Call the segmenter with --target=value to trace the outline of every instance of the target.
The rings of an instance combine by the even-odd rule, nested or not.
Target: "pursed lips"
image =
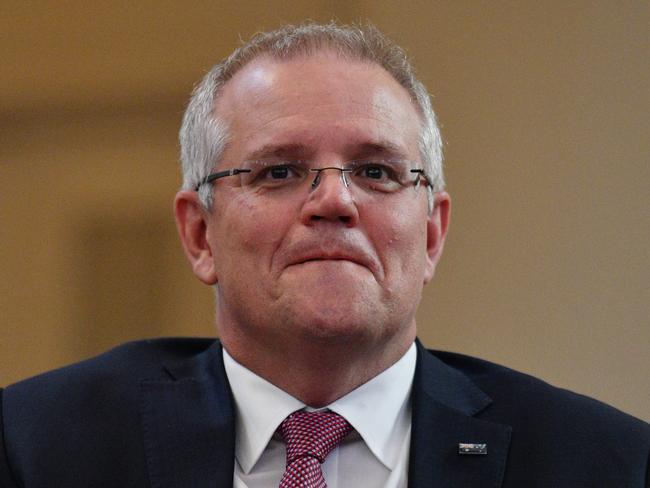
[[[365,266],[365,265],[357,259],[353,257],[344,255],[312,255],[314,256],[309,256],[298,259],[294,264],[303,264],[308,262],[323,261],[348,261],[357,264]]]
[[[315,238],[311,236],[295,241],[282,249],[276,259],[281,269],[288,269],[295,266],[311,263],[326,262],[334,263],[338,261],[342,263],[349,262],[365,268],[379,280],[383,280],[383,274],[380,262],[375,255],[367,250],[368,246],[349,236],[339,236],[330,238],[324,237]]]
[[[350,262],[356,265],[365,267],[374,274],[375,268],[370,257],[366,256],[362,253],[351,253],[347,251],[337,251],[325,252],[321,250],[304,253],[301,253],[296,256],[292,256],[287,267],[309,263],[313,263],[329,261],[339,261]]]

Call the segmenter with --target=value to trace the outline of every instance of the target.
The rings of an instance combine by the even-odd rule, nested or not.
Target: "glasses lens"
[[[336,170],[342,172],[344,185],[358,188],[371,194],[394,193],[407,186],[417,186],[422,176],[420,169],[413,170],[414,163],[409,161],[392,160],[351,161],[340,167],[310,168],[308,162],[302,160],[290,161],[274,161],[254,160],[245,162],[241,168],[243,172],[239,173],[242,187],[254,190],[285,190],[290,191],[297,190],[309,177],[312,184],[312,188],[316,188],[320,182],[322,172],[326,170]],[[316,176],[308,177],[312,172],[316,172]]]
[[[241,168],[248,171],[240,174],[242,186],[257,189],[273,189],[290,188],[300,185],[305,179],[308,172],[305,162],[301,161],[246,161]]]
[[[353,185],[370,192],[392,193],[398,191],[404,186],[413,185],[418,177],[417,174],[411,173],[411,168],[413,163],[404,161],[355,161],[348,165],[352,170],[349,174],[349,178]]]

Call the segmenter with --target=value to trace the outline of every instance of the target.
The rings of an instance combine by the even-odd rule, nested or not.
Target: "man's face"
[[[213,210],[206,213],[206,244],[210,249],[211,268],[199,277],[207,283],[218,282],[217,320],[222,341],[231,348],[251,346],[254,342],[271,347],[296,341],[361,342],[378,346],[391,343],[404,350],[415,336],[414,316],[423,285],[431,279],[445,237],[440,228],[440,204],[429,217],[425,186],[405,188],[397,193],[372,196],[343,185],[338,171],[326,170],[315,190],[307,183],[301,189],[281,196],[241,187],[237,175],[215,181]],[[216,115],[227,123],[231,137],[217,169],[237,168],[249,160],[308,160],[313,167],[343,167],[346,161],[362,159],[396,159],[420,162],[418,147],[420,119],[405,89],[377,64],[343,59],[330,52],[280,61],[264,57],[250,62],[225,85],[216,107]],[[446,197],[441,193],[446,215]]]

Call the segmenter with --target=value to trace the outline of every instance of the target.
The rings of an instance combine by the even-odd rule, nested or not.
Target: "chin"
[[[307,338],[322,341],[350,341],[356,339],[363,339],[367,340],[382,334],[382,328],[379,324],[386,324],[386,319],[379,309],[367,306],[369,302],[362,300],[347,304],[345,300],[334,301],[331,305],[317,300],[292,310],[291,315],[292,326]]]
[[[322,341],[375,341],[391,334],[391,330],[396,330],[402,327],[407,314],[394,313],[391,301],[387,300],[384,292],[367,270],[363,269],[355,274],[338,275],[336,280],[330,280],[327,274],[314,273],[307,279],[295,280],[285,282],[275,308],[278,313],[272,315],[278,318],[278,326],[285,330],[294,331],[307,339]]]

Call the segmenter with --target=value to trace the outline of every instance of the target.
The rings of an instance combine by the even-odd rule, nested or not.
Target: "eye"
[[[351,164],[352,171],[351,178],[359,187],[372,192],[393,192],[398,190],[402,184],[402,175],[404,166],[401,162],[383,161],[359,161]]]
[[[266,172],[267,177],[274,179],[285,179],[291,176],[291,172],[290,168],[286,165],[276,165],[268,168]]]
[[[382,179],[385,175],[385,171],[380,166],[373,165],[367,164],[369,165],[364,165],[361,169],[361,175],[373,179]]]
[[[299,161],[295,162],[286,162],[269,164],[265,164],[259,168],[258,178],[263,180],[280,181],[299,179],[303,178],[306,172],[304,166]]]
[[[276,161],[272,162],[264,161],[255,161],[247,163],[251,171],[247,176],[242,178],[242,182],[244,186],[248,186],[271,189],[274,188],[282,188],[295,185],[304,180],[306,171],[303,164],[299,161]]]
[[[390,181],[397,181],[398,179],[396,168],[389,163],[371,162],[358,162],[353,165],[356,167],[353,172],[354,176],[361,179],[367,179],[375,181],[373,182]]]

